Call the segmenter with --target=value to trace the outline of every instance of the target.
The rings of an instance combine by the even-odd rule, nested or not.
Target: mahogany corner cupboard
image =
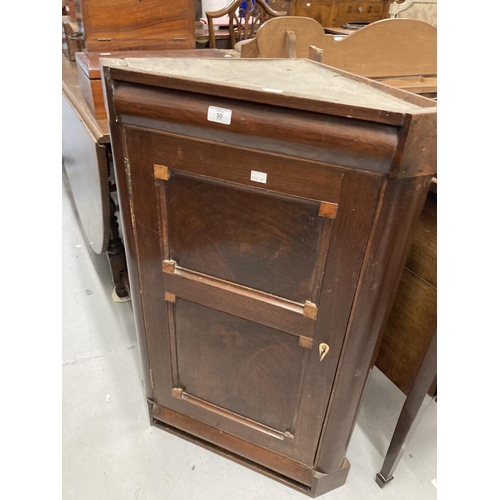
[[[315,497],[344,484],[350,467],[346,451],[384,322],[394,297],[411,242],[412,230],[424,203],[432,176],[436,173],[436,102],[307,60],[128,59],[102,61],[131,289],[143,369],[143,380],[152,424],[209,448]]]

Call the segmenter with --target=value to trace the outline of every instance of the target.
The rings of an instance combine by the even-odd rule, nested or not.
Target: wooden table
[[[122,299],[128,297],[126,278],[126,265],[124,249],[119,234],[116,212],[117,206],[110,194],[116,190],[111,170],[112,156],[108,124],[106,119],[96,119],[84,99],[82,94],[76,65],[63,55],[62,60],[62,109],[63,113],[62,142],[63,161],[80,221],[85,235],[93,251],[98,254],[106,253],[111,269],[115,297]]]
[[[109,226],[110,219],[109,204],[108,166],[107,155],[110,150],[110,141],[108,123],[106,119],[97,120],[83,98],[76,65],[63,56],[62,61],[63,126],[63,159],[75,202],[84,231],[94,252],[99,254],[107,250],[110,235]]]
[[[225,48],[230,48],[230,35],[228,21],[228,15],[223,18],[214,19],[214,27],[218,27],[214,32],[216,43],[219,42],[220,48],[227,49]],[[208,47],[209,39],[209,28],[206,19],[195,22],[195,35],[196,43],[205,47]]]
[[[122,241],[119,234],[117,212],[119,208],[112,195],[116,190],[112,165],[113,158],[107,119],[97,119],[93,111],[84,99],[76,62],[71,62],[63,53],[62,60],[62,81],[63,139],[62,143],[63,161],[80,221],[85,235],[93,251],[98,254],[107,253],[113,280],[115,301],[128,297],[128,280],[127,265]],[[187,57],[198,57],[207,56],[207,52],[217,52],[210,57],[228,57],[227,52],[208,49],[192,50],[173,51],[173,57],[179,57],[180,52]],[[140,57],[138,53],[120,52],[131,56]],[[149,58],[153,56],[154,52],[148,51]],[[115,51],[114,58],[119,57]]]
[[[200,28],[195,29],[195,38],[197,43],[207,45],[209,40],[209,33],[208,29]],[[216,41],[225,41],[230,40],[230,36],[229,29],[223,29],[225,28],[214,31]]]
[[[393,480],[393,473],[402,457],[405,449],[406,444],[411,438],[427,405],[431,400],[431,396],[428,394],[429,390],[435,383],[437,372],[437,331],[434,330],[431,340],[411,387],[408,393],[390,443],[381,469],[376,475],[376,482],[382,488],[391,481]]]
[[[379,81],[387,85],[421,95],[430,98],[437,98],[437,76],[419,76],[417,77],[395,78],[379,79]]]
[[[413,242],[405,267],[392,310],[385,328],[380,349],[375,364],[407,397],[401,412],[380,472],[376,476],[376,483],[382,488],[392,480],[394,472],[427,404],[435,393],[437,382],[436,347],[437,325],[437,182],[434,178],[417,225]]]

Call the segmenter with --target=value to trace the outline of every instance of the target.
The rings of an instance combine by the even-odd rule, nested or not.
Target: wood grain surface
[[[291,12],[293,16],[303,16],[313,18],[323,26],[328,27],[341,26],[347,23],[372,23],[388,16],[388,8],[392,0],[359,0],[355,1],[349,0],[293,0]]]
[[[323,228],[323,219],[318,216],[318,205],[286,200],[271,196],[174,175],[167,184],[171,257],[183,267],[301,303],[312,298],[314,271],[319,254],[320,241]]]
[[[435,76],[437,72],[437,29],[422,21],[410,19],[385,19],[369,25],[340,40],[331,37],[325,36],[323,43],[320,47],[324,49],[322,63],[370,78],[380,78],[412,76]],[[367,48],[369,48],[369,57],[367,57]]]
[[[62,105],[62,144],[63,164],[67,173],[73,196],[80,220],[86,237],[94,251],[99,254],[105,252],[108,246],[110,237],[110,210],[108,178],[109,174],[108,157],[109,136],[107,122],[96,120],[83,98],[78,79],[76,65],[63,56],[62,61],[62,92],[63,96]]]
[[[179,57],[184,58],[222,58],[231,56],[222,51],[215,49],[187,49],[183,50],[155,50],[129,51],[125,50],[121,51],[79,52],[74,56],[78,67],[78,75],[83,95],[86,102],[93,112],[97,119],[106,119],[107,117],[104,102],[103,88],[101,78],[100,60],[106,58],[125,59],[129,57],[138,58],[142,57],[157,58],[175,58]]]
[[[437,328],[437,195],[429,191],[417,225],[413,241],[393,307],[386,326],[379,353],[375,364],[403,393],[408,394],[430,345],[431,340]]]
[[[85,36],[86,49],[90,52],[120,50],[195,49],[194,30],[194,3],[187,1],[142,0],[138,2],[135,0],[75,0],[78,25],[80,30]]]
[[[308,351],[300,346],[293,336],[223,313],[179,299],[175,307],[179,385],[189,393],[213,404],[270,427],[283,433],[291,429],[293,418],[298,406],[301,381],[301,367]]]

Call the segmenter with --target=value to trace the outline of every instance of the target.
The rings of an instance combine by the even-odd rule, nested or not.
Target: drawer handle
[[[361,6],[358,7],[358,12],[362,13],[361,12],[363,11],[363,7]]]

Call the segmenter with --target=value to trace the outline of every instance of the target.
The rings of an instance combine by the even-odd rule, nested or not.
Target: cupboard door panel
[[[284,433],[290,430],[297,410],[301,383],[301,370],[307,350],[301,347],[295,337],[224,313],[179,299],[175,306],[175,323],[179,386],[191,395]]]
[[[181,176],[173,174],[167,185],[167,204],[170,252],[171,257],[179,266],[301,303],[312,299],[316,264],[319,255],[324,219],[318,216],[319,203],[264,194]]]

